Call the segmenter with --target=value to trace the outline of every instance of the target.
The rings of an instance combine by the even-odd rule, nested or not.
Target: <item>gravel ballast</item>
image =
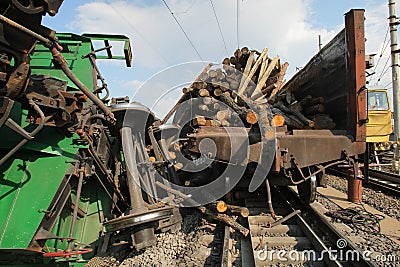
[[[348,237],[352,236],[356,238],[352,242],[363,251],[368,251],[367,256],[375,263],[379,266],[400,266],[400,246],[388,237],[382,234],[373,234],[357,229],[350,224],[349,223],[349,228],[337,228]],[[335,211],[341,208],[337,204],[322,196],[319,193],[316,200],[326,208],[330,211]],[[342,229],[350,229],[349,231]]]
[[[377,190],[373,188],[363,187],[362,199],[363,203],[367,204],[382,212],[383,213],[400,221],[400,198]],[[342,192],[347,193],[347,180],[343,178],[336,176],[332,175],[328,175],[327,179],[328,185]]]
[[[195,213],[183,215],[182,229],[176,233],[160,233],[156,234],[157,243],[153,246],[141,251],[132,250],[128,255],[126,255],[118,261],[115,255],[110,255],[106,257],[95,257],[88,262],[87,267],[103,266],[122,267],[145,266],[158,266],[162,267],[167,266],[215,266],[220,260],[220,256],[218,252],[221,251],[222,241],[221,232],[215,224],[211,224],[198,213],[194,212]]]

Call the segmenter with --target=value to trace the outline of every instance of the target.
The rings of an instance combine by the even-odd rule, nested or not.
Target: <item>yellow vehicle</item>
[[[392,115],[388,99],[388,94],[386,89],[368,89],[368,112],[367,133],[366,142],[389,142],[389,137],[392,132],[392,125],[391,121],[392,119]]]
[[[368,89],[368,120],[366,130],[366,142],[373,143],[374,151],[385,150],[389,150],[390,148],[389,138],[393,130],[392,127],[392,113],[390,109],[388,94],[386,89]]]

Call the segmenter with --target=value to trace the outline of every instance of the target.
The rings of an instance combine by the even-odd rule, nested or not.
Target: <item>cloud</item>
[[[371,0],[367,2],[366,15],[366,24],[365,28],[366,36],[366,54],[376,54],[375,59],[376,67],[367,72],[372,73],[374,69],[376,74],[366,79],[370,82],[368,86],[370,88],[378,87],[382,88],[387,85],[391,95],[391,70],[389,66],[391,66],[390,51],[391,50],[390,45],[390,34],[386,35],[388,29],[388,6],[386,2],[374,1]],[[397,10],[397,14],[399,14],[399,6],[396,6]],[[386,41],[384,44],[385,37],[386,36]]]
[[[133,96],[142,85],[143,83],[143,81],[137,80],[131,80],[124,83],[123,84],[123,89],[126,90],[127,94],[129,97]]]
[[[175,65],[162,70],[152,76],[140,85],[140,86],[133,95],[131,99],[141,102],[149,107],[160,117],[167,113],[181,96],[183,87],[188,87],[196,78],[200,72],[204,69],[207,64],[203,62],[189,62],[187,63]]]
[[[103,2],[93,2],[82,5],[77,8],[77,15],[74,21],[68,25],[73,29],[85,32],[124,33],[132,37],[136,63],[146,68],[163,68],[170,64],[174,64],[200,59],[175,22],[166,7],[161,4],[144,6],[141,1],[111,1],[111,5]],[[289,69],[289,73],[304,62],[306,57],[310,58],[318,50],[317,35],[322,34],[326,40],[334,34],[323,29],[313,29],[306,21],[308,14],[309,1],[303,0],[297,1],[284,0],[280,1],[241,1],[239,7],[239,46],[248,46],[254,49],[261,50],[267,45],[272,56],[280,54],[283,60],[290,61],[292,67]],[[221,60],[227,56],[224,47],[209,1],[197,1],[187,13],[178,13],[187,9],[194,2],[191,0],[177,0],[168,2],[171,9],[178,12],[176,16],[203,59],[207,61]],[[236,21],[236,3],[229,0],[213,1],[230,55],[237,48]],[[300,46],[302,53],[298,53]]]
[[[213,1],[227,46],[230,55],[237,48],[237,44],[261,51],[264,47],[268,47],[270,58],[279,55],[282,62],[288,61],[290,65],[286,76],[288,80],[295,72],[297,67],[303,67],[318,50],[318,34],[325,44],[343,28],[343,24],[321,28],[313,26],[308,18],[316,11],[311,8],[312,0],[249,1],[239,1],[239,33],[237,37],[236,18],[236,1],[228,0]],[[69,26],[73,30],[83,32],[125,34],[131,38],[134,52],[135,70],[140,73],[140,77],[136,76],[132,81],[132,88],[136,88],[139,80],[145,80],[153,74],[167,67],[175,64],[200,60],[198,56],[177,25],[168,10],[161,1],[156,3],[139,0],[127,1],[111,1],[104,2],[94,1],[79,6],[75,17]],[[203,59],[207,61],[219,61],[227,56],[211,6],[209,1],[177,0],[169,0],[167,2]],[[387,23],[387,4],[377,0],[366,0],[367,51],[380,51]],[[152,86],[152,90],[148,89],[141,97],[145,105],[152,106],[156,94],[161,92],[154,87],[161,87],[163,92],[165,85],[158,84]],[[178,79],[179,73],[168,77],[168,81]],[[179,83],[168,82],[167,85],[175,85]],[[151,100],[146,100],[146,93]],[[169,101],[164,101],[162,107]],[[123,88],[127,89],[126,82]],[[129,88],[129,92],[135,91]]]

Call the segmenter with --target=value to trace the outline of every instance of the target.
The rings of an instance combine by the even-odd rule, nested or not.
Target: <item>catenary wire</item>
[[[389,29],[389,27],[388,27],[386,32],[384,40],[382,44],[382,48],[381,51],[377,64],[375,65],[374,72],[379,64],[381,57],[382,59],[383,54],[385,51],[388,45],[390,40],[386,41],[388,35]]]
[[[114,11],[117,15],[127,22],[128,26],[132,28],[137,34],[137,35],[141,37],[144,42],[154,51],[167,63],[169,62],[161,52],[152,45],[150,41],[145,38],[143,34],[133,25],[130,22],[121,12],[119,12],[109,0],[105,0],[105,2],[109,4],[110,6]]]
[[[391,67],[389,65],[388,68],[386,68],[387,65],[389,61],[390,57],[389,56],[385,64],[379,77],[376,83],[375,84],[375,85],[379,85],[378,84],[383,76],[387,71],[387,69]]]
[[[219,30],[224,46],[225,50],[227,54],[228,57],[229,55],[226,44],[222,31],[217,15],[215,9],[214,5],[212,1],[213,0],[210,0],[210,1],[213,11],[215,17]]]
[[[240,45],[239,44],[239,0],[237,0],[236,7],[236,27],[237,43],[237,47],[239,50]]]
[[[386,88],[393,83],[391,82],[393,81],[390,82],[383,87]]]
[[[181,25],[172,11],[168,5],[165,0],[162,0],[165,5],[169,11],[175,21],[181,30],[184,34],[186,38],[192,47],[195,51],[199,58],[203,61],[204,61],[196,47],[195,47],[193,43],[190,39],[188,35]]]
[[[382,52],[379,57],[378,61],[375,65],[374,69],[372,73],[374,74],[377,68],[377,67],[381,61],[380,61],[382,57],[384,52],[385,52],[388,45],[390,41],[388,40],[386,43],[384,50]],[[369,82],[372,80],[373,76],[371,76],[371,79],[370,77]]]

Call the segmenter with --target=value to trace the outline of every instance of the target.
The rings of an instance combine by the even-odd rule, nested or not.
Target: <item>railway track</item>
[[[347,238],[334,228],[330,222],[312,205],[304,209],[298,200],[292,201],[297,198],[297,194],[290,189],[280,189],[273,192],[275,214],[281,215],[274,219],[271,215],[267,213],[268,209],[263,195],[257,195],[253,198],[245,198],[244,203],[250,214],[248,218],[241,221],[242,224],[250,229],[250,234],[246,237],[233,233],[230,227],[225,227],[223,238],[221,266],[227,267],[232,266],[272,266],[280,264],[295,266],[377,266],[373,263],[363,259],[361,251]],[[349,258],[343,255],[358,253],[359,258]]]
[[[393,173],[377,170],[369,167],[368,172],[368,178],[364,180],[364,185],[372,186],[388,192],[396,196],[400,196],[400,175]],[[329,171],[333,173],[341,176],[346,178],[347,173],[345,169],[335,168],[329,168]]]
[[[400,196],[400,175],[383,171],[380,171],[375,169],[369,168],[368,171],[369,175],[368,176],[368,184],[370,184],[386,190],[398,196]]]

